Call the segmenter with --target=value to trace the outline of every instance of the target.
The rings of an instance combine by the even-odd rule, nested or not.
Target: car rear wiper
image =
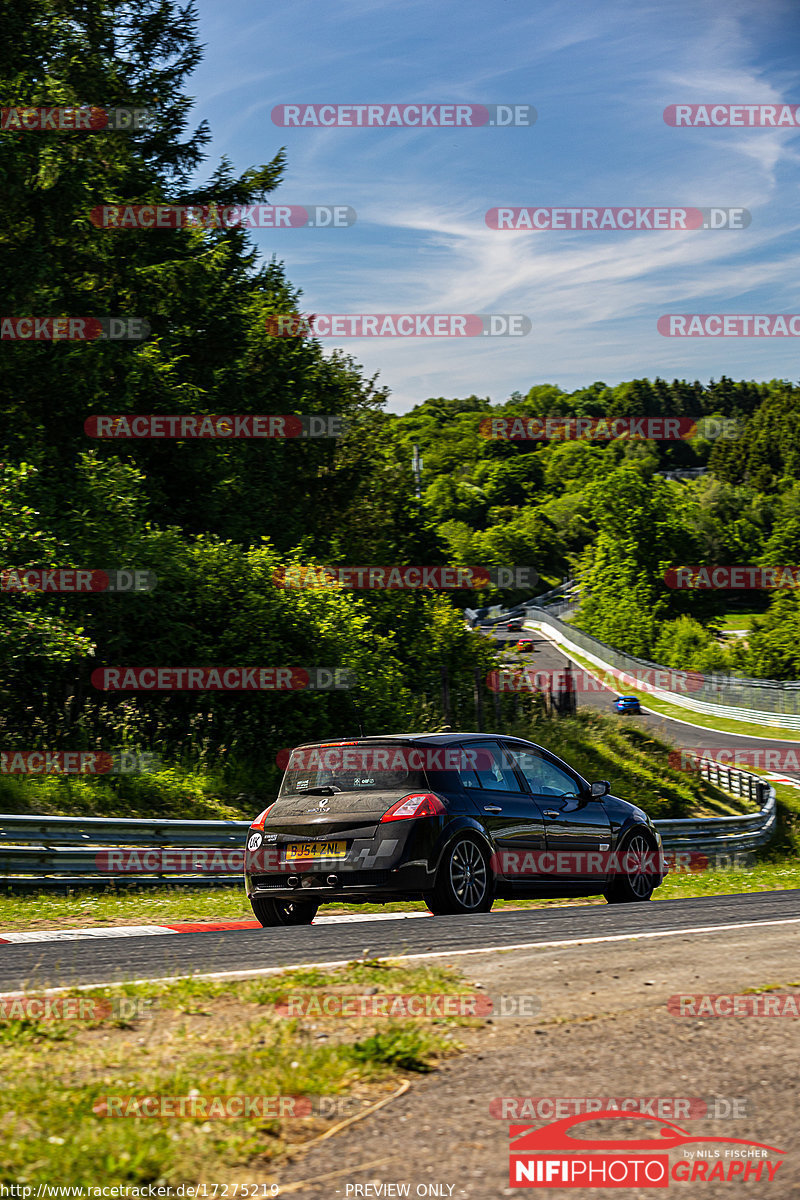
[[[328,784],[306,789],[303,789],[303,794],[308,795],[315,794],[313,795],[333,794],[341,792],[343,790],[336,785]]]

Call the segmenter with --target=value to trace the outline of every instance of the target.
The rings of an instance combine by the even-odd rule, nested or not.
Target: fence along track
[[[212,852],[225,850],[240,855],[243,870],[244,844],[250,821],[190,821],[11,815],[0,815],[0,887],[14,892],[77,888],[192,886],[197,887],[243,886],[243,874],[223,872],[189,873],[185,871],[135,871],[113,874],[96,860],[101,853],[138,848],[142,857],[150,851]],[[750,851],[768,842],[777,820],[774,789],[757,776],[701,758],[697,764],[700,775],[732,794],[751,799],[761,806],[757,812],[737,816],[654,821],[663,838],[665,850]]]

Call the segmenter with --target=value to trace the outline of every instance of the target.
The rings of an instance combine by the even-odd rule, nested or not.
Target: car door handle
[[[561,815],[559,811],[553,810],[544,810],[544,816],[552,818],[555,818]]]
[[[503,811],[501,806],[484,806],[484,811],[490,813],[499,813]]]

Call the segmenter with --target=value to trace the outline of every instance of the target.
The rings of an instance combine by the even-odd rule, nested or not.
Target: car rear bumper
[[[345,842],[346,850],[342,857],[307,858],[291,861],[286,858],[287,846],[305,839],[290,825],[279,825],[265,833],[262,845],[246,851],[244,868],[247,896],[269,896],[282,900],[298,899],[301,894],[314,901],[417,898],[434,886],[440,844],[445,824],[442,817],[379,822],[374,828],[348,828],[325,831],[330,840]],[[322,841],[318,827],[311,841]]]
[[[434,886],[435,873],[428,870],[425,864],[407,863],[399,866],[382,869],[364,869],[330,866],[321,871],[305,865],[292,874],[285,871],[260,874],[245,874],[245,884],[248,897],[263,896],[284,900],[319,902],[341,901],[350,902],[377,900],[416,899]]]

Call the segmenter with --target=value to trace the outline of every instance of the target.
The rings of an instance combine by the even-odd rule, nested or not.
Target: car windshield
[[[350,742],[322,744],[293,750],[282,782],[279,796],[293,795],[328,786],[345,791],[378,791],[426,788],[423,752],[420,748],[389,743],[383,744]]]

